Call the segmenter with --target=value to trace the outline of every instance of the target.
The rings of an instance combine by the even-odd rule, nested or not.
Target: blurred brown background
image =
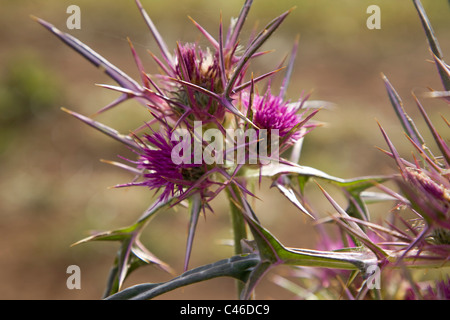
[[[133,1],[65,1],[2,0],[0,13],[0,299],[97,299],[101,297],[108,272],[117,248],[117,243],[92,243],[70,247],[75,242],[88,235],[90,230],[106,230],[132,224],[151,202],[153,193],[142,189],[107,189],[115,184],[129,182],[131,175],[102,163],[98,159],[117,160],[117,154],[126,154],[125,148],[59,110],[63,106],[88,116],[114,99],[117,94],[95,86],[94,83],[112,83],[106,76],[30,18],[31,13],[74,35],[136,79],[138,75],[126,39],[131,38],[150,74],[157,71],[146,49],[157,52],[154,42]],[[277,51],[254,62],[253,69],[260,73],[276,67],[284,56],[289,53],[294,39],[300,33],[300,45],[293,78],[288,91],[290,98],[297,99],[302,91],[314,91],[311,99],[331,101],[337,105],[333,110],[322,110],[316,118],[329,124],[310,133],[305,142],[302,163],[344,178],[362,175],[392,173],[395,169],[392,162],[374,146],[386,148],[375,119],[380,121],[403,154],[408,155],[412,149],[403,134],[388,100],[380,74],[385,73],[404,100],[408,112],[417,119],[417,125],[425,132],[425,126],[419,118],[410,93],[413,89],[420,93],[428,87],[442,89],[437,72],[431,62],[425,36],[412,2],[408,0],[340,0],[287,0],[283,1],[257,0],[253,5],[242,37],[245,42],[256,22],[260,29],[277,15],[292,7],[297,6],[264,48]],[[243,1],[169,0],[141,0],[171,49],[177,41],[205,41],[186,16],[191,16],[212,34],[217,36],[220,10],[226,27],[230,18],[238,14]],[[258,192],[262,200],[254,203],[264,224],[287,246],[313,247],[317,238],[311,223],[265,182]],[[142,239],[149,249],[181,273],[184,254],[188,217],[184,210],[170,210],[154,219]],[[230,237],[228,209],[222,198],[213,203],[215,211],[199,222],[190,267],[215,261],[229,256],[232,250],[219,242]],[[218,279],[163,295],[161,299],[233,299],[235,290],[232,279]],[[123,132],[139,127],[148,116],[143,107],[129,101],[97,119]],[[450,52],[449,4],[447,0],[422,0],[445,54]],[[145,267],[131,276],[124,285],[168,280],[170,276],[153,267]],[[261,284],[258,299],[285,299],[291,296],[271,281],[270,274]],[[449,118],[448,105],[427,99],[424,103],[433,120],[446,138],[441,114]],[[367,7],[373,3],[381,7],[381,30],[370,30],[366,27]],[[68,290],[66,268],[73,263],[81,267],[81,290]],[[81,7],[81,30],[68,30],[66,9],[71,3]],[[317,197],[317,208],[331,211],[323,197]],[[315,186],[311,186],[310,193],[317,192]]]

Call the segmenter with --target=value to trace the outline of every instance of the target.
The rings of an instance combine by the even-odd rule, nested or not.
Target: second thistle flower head
[[[295,104],[284,100],[283,97],[272,95],[269,89],[266,94],[262,96],[255,94],[252,102],[249,94],[244,94],[242,101],[245,109],[251,107],[253,114],[253,121],[260,129],[274,130],[278,130],[278,134],[281,139],[285,139],[288,144],[294,143],[303,136],[300,131],[300,127],[307,128],[313,127],[315,125],[303,123],[306,122],[298,112],[302,105],[302,103]]]
[[[403,179],[400,183],[401,188],[417,211],[423,215],[425,219],[449,230],[450,230],[450,186],[448,178],[436,172],[429,171],[422,168],[405,167],[402,173]]]

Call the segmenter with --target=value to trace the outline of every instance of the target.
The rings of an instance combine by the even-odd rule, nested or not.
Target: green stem
[[[233,196],[230,190],[227,189],[230,206],[231,221],[232,225],[234,245],[234,254],[237,255],[242,254],[243,252],[241,241],[243,239],[247,239],[247,231],[245,221],[243,218],[241,211],[232,201]],[[239,298],[242,291],[244,287],[244,285],[241,280],[237,280],[236,284],[238,297]],[[234,192],[238,191],[232,187]]]

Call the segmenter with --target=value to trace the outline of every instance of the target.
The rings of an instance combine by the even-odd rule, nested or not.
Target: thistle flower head
[[[218,54],[213,54],[209,48],[204,50],[194,43],[187,43],[183,45],[179,44],[176,53],[176,60],[174,66],[176,78],[187,82],[216,94],[222,93],[224,88],[221,74],[222,72],[218,58]],[[207,121],[213,116],[221,122],[224,116],[226,108],[221,103],[207,95],[180,84],[174,87],[171,93],[174,97],[174,99],[185,105],[190,107],[197,120]]]
[[[434,203],[436,208],[443,214],[447,213],[450,208],[450,185],[448,179],[444,179],[443,176],[436,174],[433,175],[420,168],[416,168],[406,167],[404,171],[406,181],[417,190],[417,193],[427,199],[430,199]]]
[[[209,48],[202,50],[196,43],[186,43],[186,44],[178,46],[176,64],[175,62],[177,76],[181,79],[188,81],[205,89],[209,89],[214,92],[219,93],[223,90],[221,79],[221,72],[217,54],[213,54]]]
[[[414,249],[418,249],[417,252],[422,252],[426,249],[442,259],[448,260],[449,253],[450,233],[450,182],[449,177],[450,151],[447,144],[431,121],[425,109],[417,97],[413,94],[416,104],[432,135],[434,142],[442,154],[438,156],[434,155],[412,119],[406,112],[400,97],[387,78],[383,76],[386,88],[393,107],[405,131],[406,136],[422,159],[420,162],[415,155],[413,164],[401,157],[384,130],[380,128],[390,150],[389,155],[394,158],[400,173],[396,181],[405,198],[402,197],[401,201],[420,217],[417,221],[421,224],[420,231],[414,232],[414,237],[404,251],[403,256]],[[409,227],[410,231],[415,228]]]
[[[188,192],[191,194],[195,192],[200,192],[203,196],[210,185],[208,178],[201,179],[208,170],[204,164],[195,164],[188,161],[174,161],[173,155],[174,143],[169,139],[171,131],[167,130],[160,132],[154,132],[151,134],[145,134],[138,142],[140,147],[138,160],[134,161],[136,168],[142,172],[142,181],[117,186],[119,187],[132,186],[145,186],[152,190],[162,190],[160,197],[160,201],[165,201],[169,198],[175,196],[181,196]],[[183,155],[186,159],[194,155]]]
[[[416,300],[421,298],[424,300],[450,300],[450,277],[445,280],[437,281],[434,284],[434,288],[430,285],[429,285],[421,291],[419,287],[415,290],[412,288],[408,288],[405,295],[405,300]]]
[[[402,191],[410,202],[412,208],[418,212],[427,223],[431,235],[434,239],[433,243],[441,244],[450,243],[450,185],[449,180],[440,175],[421,168],[405,167],[402,172],[403,178],[399,179],[398,183]]]
[[[245,109],[251,107],[253,114],[253,122],[261,129],[274,130],[278,130],[279,137],[286,140],[290,145],[305,135],[300,132],[300,128],[310,128],[315,125],[309,124],[305,124],[305,120],[298,112],[302,105],[302,103],[290,103],[289,101],[285,101],[282,97],[273,95],[272,95],[269,89],[266,94],[262,96],[255,94],[252,102],[249,94],[244,93],[242,101]],[[252,105],[250,107],[250,101]]]
[[[425,151],[411,140],[420,153],[427,165],[420,165],[417,159],[413,164],[401,157],[383,129],[380,127],[387,143],[391,151],[391,155],[395,160],[399,169],[400,175],[396,180],[401,190],[404,194],[409,202],[408,204],[419,214],[420,214],[427,224],[429,228],[442,227],[450,230],[450,181],[448,175],[448,170],[441,167],[438,163],[433,161],[425,152]]]

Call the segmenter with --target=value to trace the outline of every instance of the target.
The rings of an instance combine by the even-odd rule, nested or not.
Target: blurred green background
[[[70,247],[75,242],[88,235],[91,230],[106,230],[131,224],[151,204],[153,193],[142,189],[108,189],[113,185],[130,181],[132,177],[125,172],[100,162],[99,159],[117,160],[117,154],[126,155],[127,149],[72,118],[59,109],[63,106],[88,116],[114,99],[117,94],[95,86],[94,83],[112,83],[107,77],[30,18],[35,15],[74,35],[133,77],[138,78],[126,37],[132,40],[149,73],[157,72],[156,67],[146,49],[158,52],[133,0],[107,1],[59,1],[2,0],[0,21],[0,299],[100,299],[117,247],[116,243],[92,243]],[[340,0],[287,0],[283,1],[255,0],[241,38],[246,40],[256,22],[260,29],[275,16],[295,6],[294,10],[264,48],[277,51],[254,61],[253,70],[260,73],[276,68],[284,56],[289,53],[294,39],[300,34],[300,47],[288,93],[291,99],[297,99],[302,91],[313,92],[311,99],[335,102],[335,109],[321,111],[316,118],[328,124],[312,132],[305,141],[301,162],[345,179],[360,175],[393,173],[395,169],[391,160],[375,148],[386,148],[375,120],[379,120],[403,154],[408,155],[412,149],[403,134],[388,100],[380,74],[385,73],[401,96],[409,113],[416,118],[418,127],[425,130],[410,94],[413,89],[420,94],[428,88],[441,89],[439,78],[430,58],[425,36],[411,0]],[[217,36],[220,11],[226,27],[230,18],[238,14],[243,1],[171,0],[141,0],[171,49],[177,41],[205,41],[187,17],[191,16],[212,34]],[[314,247],[317,236],[310,222],[265,182],[258,192],[261,200],[254,203],[264,224],[287,246]],[[182,272],[188,217],[184,210],[170,211],[157,216],[142,238],[150,250],[172,266],[178,272]],[[219,199],[213,203],[215,211],[199,222],[190,267],[212,262],[230,255],[232,250],[220,243],[230,237],[229,222],[226,203]],[[229,279],[217,279],[163,295],[160,299],[234,299],[234,282]],[[128,102],[101,116],[99,120],[123,132],[137,128],[149,115],[137,103]],[[450,52],[449,4],[447,0],[422,0],[445,54]],[[153,267],[145,267],[131,276],[124,285],[168,280],[170,276]],[[273,283],[269,274],[261,284],[256,297],[263,299],[285,299],[291,296]],[[448,135],[439,114],[450,118],[447,104],[427,99],[424,104],[443,135]],[[366,27],[367,7],[373,3],[381,7],[381,30],[370,30]],[[81,290],[68,290],[66,268],[73,263],[81,267]],[[81,8],[81,30],[68,30],[66,8],[73,3]],[[313,203],[318,209],[332,211],[320,195]],[[381,205],[378,209],[381,216],[386,209]],[[309,190],[313,195],[318,189],[313,186]]]

